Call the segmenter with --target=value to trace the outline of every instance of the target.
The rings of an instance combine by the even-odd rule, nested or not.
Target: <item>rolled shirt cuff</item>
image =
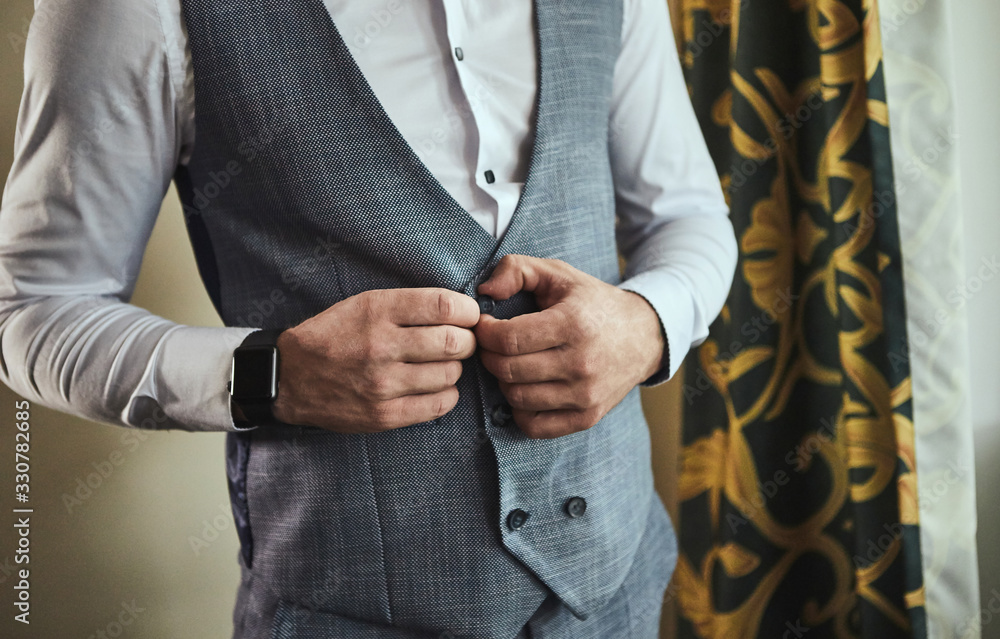
[[[239,427],[233,420],[227,383],[229,379],[233,352],[255,328],[212,328],[177,326],[168,331],[161,339],[123,416],[125,422],[138,427],[171,428],[193,431],[219,431],[238,432],[255,428]]]
[[[687,286],[674,275],[656,270],[639,273],[618,285],[621,289],[633,292],[641,296],[652,306],[658,317],[665,336],[665,344],[663,364],[659,370],[646,380],[640,386],[649,387],[659,385],[671,379],[682,363],[692,344],[695,319],[695,306]]]

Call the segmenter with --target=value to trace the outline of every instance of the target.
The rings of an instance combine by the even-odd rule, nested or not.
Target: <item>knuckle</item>
[[[454,408],[458,400],[458,394],[457,389],[455,390],[440,394],[435,400],[433,408],[433,418],[436,419],[444,415]]]
[[[461,362],[449,362],[445,370],[445,384],[448,386],[454,386],[458,381],[461,376],[463,369]]]
[[[367,291],[355,296],[355,299],[359,310],[364,318],[370,320],[374,320],[377,316],[376,306],[378,297],[375,291]]]
[[[441,417],[450,410],[450,398],[444,395],[443,395],[435,400],[433,411],[434,419]]]
[[[512,407],[517,408],[522,408],[525,404],[525,391],[523,387],[519,385],[509,386],[507,393],[507,398]]]
[[[516,331],[507,331],[502,337],[502,345],[503,353],[509,355],[515,355],[520,354],[519,349],[519,341]]]
[[[576,426],[578,430],[584,430],[593,427],[602,418],[602,412],[597,408],[593,408],[582,413],[576,420]]]
[[[597,384],[593,382],[586,382],[581,385],[579,396],[584,408],[590,408],[596,405],[599,401],[600,391]]]
[[[437,294],[437,301],[438,313],[443,320],[451,319],[455,313],[455,305],[454,301],[450,295],[443,291],[442,291]]]
[[[594,377],[598,372],[597,363],[591,358],[583,357],[579,357],[574,364],[572,368],[577,373],[578,378],[584,379]]]
[[[384,430],[392,428],[395,424],[395,420],[396,416],[394,411],[385,403],[376,403],[370,411],[372,424],[380,430]]]
[[[360,355],[366,362],[377,362],[387,360],[388,350],[385,340],[378,338],[371,329],[370,324],[363,328],[359,346]]]
[[[499,367],[502,381],[509,383],[513,383],[515,380],[514,364],[512,358],[502,358],[499,363]]]
[[[598,332],[597,324],[592,318],[577,314],[573,322],[574,331],[582,340],[590,340],[597,336]]]
[[[525,423],[521,425],[521,430],[528,438],[537,440],[547,438],[544,430],[540,426],[538,421],[529,417],[524,420]]]
[[[383,371],[371,370],[368,375],[366,387],[370,398],[377,400],[384,400],[390,398],[391,383],[388,376]]]
[[[461,340],[457,329],[450,327],[446,327],[444,333],[444,354],[447,356],[456,356],[461,352],[462,348]]]

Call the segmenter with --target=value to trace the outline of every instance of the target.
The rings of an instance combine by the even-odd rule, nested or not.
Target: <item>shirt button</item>
[[[484,174],[485,179],[488,184],[493,184],[495,181],[495,176],[492,170],[486,170]]]
[[[507,525],[512,530],[517,530],[524,526],[525,523],[529,516],[529,513],[521,509],[515,509],[510,511],[507,517]]]
[[[495,427],[505,427],[509,425],[513,418],[512,409],[508,403],[505,402],[495,405],[491,413],[491,421]]]
[[[461,47],[456,47],[454,50],[455,57],[461,62],[464,58],[464,53]]]
[[[477,300],[481,314],[492,314],[496,306],[495,300],[487,295],[478,295]]]
[[[584,498],[580,497],[572,497],[567,500],[564,505],[564,508],[567,515],[572,518],[577,518],[583,515],[586,510],[586,502]]]

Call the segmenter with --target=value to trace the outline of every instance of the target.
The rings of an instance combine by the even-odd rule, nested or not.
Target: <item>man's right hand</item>
[[[337,303],[325,311],[282,333],[276,342],[280,353],[279,390],[273,409],[276,418],[285,423],[319,427],[340,433],[377,432],[437,419],[453,409],[460,397],[456,385],[462,371],[461,361],[473,355],[477,344],[471,328],[479,321],[480,311],[477,302],[466,295],[441,288],[411,288],[367,291]]]

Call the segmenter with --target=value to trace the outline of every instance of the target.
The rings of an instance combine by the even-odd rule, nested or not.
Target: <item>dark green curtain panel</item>
[[[708,339],[688,356],[684,382],[684,424],[680,495],[681,555],[675,576],[681,637],[790,639],[823,637],[881,639],[925,637],[912,410],[901,265],[877,7],[873,0],[674,0],[671,7],[692,98],[726,192],[741,252],[732,292]]]

